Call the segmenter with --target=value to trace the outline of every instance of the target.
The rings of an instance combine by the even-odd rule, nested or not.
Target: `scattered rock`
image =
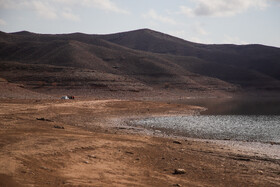
[[[127,151],[124,153],[131,154],[135,154],[132,152]]]
[[[187,172],[183,169],[175,169],[173,174],[185,174]]]
[[[258,170],[258,173],[262,175],[263,175],[263,171],[262,170]]]
[[[179,184],[175,184],[172,186],[181,187],[181,185]]]
[[[62,126],[55,125],[54,128],[60,129],[64,129],[64,127]]]
[[[280,145],[280,143],[278,142],[268,142],[272,145]]]
[[[36,118],[36,120],[46,121],[51,122],[53,121],[45,118]]]
[[[141,160],[138,158],[134,159],[137,160]]]
[[[183,144],[181,142],[174,140],[173,143],[176,144]]]
[[[87,161],[83,161],[83,163],[88,164],[90,163]]]
[[[49,170],[49,169],[43,166],[40,167],[40,168],[45,170]]]
[[[98,158],[94,155],[88,155],[89,158],[95,158],[93,159]]]

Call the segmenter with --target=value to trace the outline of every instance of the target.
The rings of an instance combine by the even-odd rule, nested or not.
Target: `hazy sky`
[[[256,43],[280,47],[280,0],[0,0],[0,30],[6,32],[14,32],[24,30],[39,33],[64,33],[81,32],[91,34],[105,34],[133,30],[143,28],[148,28],[173,35],[190,41],[204,43],[232,43],[239,44]]]

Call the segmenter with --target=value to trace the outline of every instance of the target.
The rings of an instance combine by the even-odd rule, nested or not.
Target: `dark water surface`
[[[190,99],[182,101],[184,103],[194,105],[202,106],[207,108],[208,109],[200,114],[205,115],[280,115],[280,97],[278,98],[255,97],[249,98],[251,97],[248,97],[244,98],[212,98],[194,99]]]
[[[204,111],[201,115],[193,116],[183,116],[161,117],[154,117],[137,120],[131,120],[130,124],[140,125],[148,128],[157,129],[179,135],[190,137],[208,139],[216,139],[221,140],[225,139],[245,141],[264,142],[273,142],[280,143],[280,98],[262,98],[216,99],[193,99],[177,102],[179,103],[183,103],[201,106],[208,108],[208,110]]]

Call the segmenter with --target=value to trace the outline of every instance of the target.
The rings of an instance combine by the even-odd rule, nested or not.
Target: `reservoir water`
[[[211,139],[215,139],[222,140],[226,139],[243,141],[266,142],[275,142],[280,143],[280,116],[269,115],[265,116],[257,116],[235,115],[219,115],[221,116],[213,115],[202,115],[200,116],[181,116],[159,117],[154,117],[137,120],[129,121],[132,123],[146,127],[165,131],[179,135],[196,138]]]
[[[165,132],[165,133],[195,138],[210,139],[223,140],[227,139],[240,141],[259,142],[267,143],[268,142],[280,143],[280,99],[266,99],[262,100],[244,99],[241,100],[233,99],[220,100],[216,99],[209,99],[205,100],[192,100],[184,101],[185,103],[207,107],[208,109],[200,115],[192,116],[178,116],[158,117],[154,117],[134,120],[130,120],[128,124],[132,124]]]

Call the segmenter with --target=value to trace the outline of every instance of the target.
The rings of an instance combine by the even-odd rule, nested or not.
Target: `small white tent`
[[[61,99],[69,99],[69,97],[67,96],[62,96]]]

